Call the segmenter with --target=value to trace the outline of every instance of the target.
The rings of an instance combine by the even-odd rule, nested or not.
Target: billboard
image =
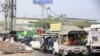
[[[33,0],[33,3],[36,4],[52,4],[53,2],[53,0]]]
[[[50,31],[61,31],[61,23],[53,23],[55,24],[50,24]]]

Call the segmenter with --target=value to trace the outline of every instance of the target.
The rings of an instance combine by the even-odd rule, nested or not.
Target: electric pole
[[[11,0],[9,1],[10,7],[10,15],[11,21],[10,26],[10,30],[14,30],[15,26],[14,28],[16,21],[15,23],[16,11],[16,0]]]
[[[16,0],[5,0],[4,7],[4,9],[3,9],[5,13],[5,30],[13,30],[16,22],[13,21],[16,19],[14,19],[16,16]]]
[[[9,30],[9,24],[8,20],[9,12],[8,14],[9,10],[9,0],[5,0],[5,5],[4,9],[5,15],[5,30]]]

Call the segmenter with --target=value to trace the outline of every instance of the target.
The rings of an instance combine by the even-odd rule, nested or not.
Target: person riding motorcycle
[[[50,46],[51,48],[53,45],[53,39],[50,37],[52,36],[48,37],[47,38],[43,37],[44,40],[41,46],[42,48],[42,50],[48,50]]]

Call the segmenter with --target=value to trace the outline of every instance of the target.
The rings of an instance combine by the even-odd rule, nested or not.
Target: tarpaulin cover
[[[88,33],[84,31],[71,31],[67,34],[69,35],[70,34],[83,34],[87,35]]]

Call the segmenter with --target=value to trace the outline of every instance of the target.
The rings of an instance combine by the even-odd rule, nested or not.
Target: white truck
[[[89,34],[87,40],[87,44],[86,44],[90,52],[91,55],[92,53],[92,55],[96,53],[100,53],[100,24],[93,24],[95,25],[91,25],[89,30],[88,31]],[[86,30],[86,29],[85,28],[85,30]]]
[[[77,54],[88,55],[88,51],[86,46],[85,45],[85,41],[87,33],[84,31],[71,31],[67,34],[63,34],[59,35],[58,39],[54,42],[54,46],[53,49],[54,47],[53,52],[54,55],[59,55],[63,56],[73,54]],[[79,38],[80,38],[80,39],[79,40]],[[80,42],[80,40],[81,40],[81,41]]]

